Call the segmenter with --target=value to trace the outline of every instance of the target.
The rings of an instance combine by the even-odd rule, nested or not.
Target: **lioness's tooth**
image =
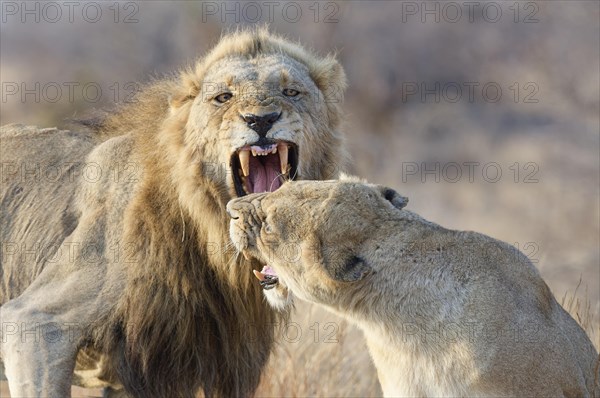
[[[249,174],[249,151],[247,150],[241,150],[239,153],[239,158],[242,169],[244,176],[248,176]]]
[[[257,156],[257,152],[254,150],[252,150],[252,154],[254,157]]]
[[[287,172],[288,158],[288,146],[285,144],[280,144],[279,147],[279,153],[281,170],[282,174],[286,174]]]
[[[272,151],[273,154],[276,154],[277,152],[277,146],[275,146]]]
[[[264,274],[257,270],[253,270],[253,272],[255,276],[259,281],[263,281],[265,278]]]

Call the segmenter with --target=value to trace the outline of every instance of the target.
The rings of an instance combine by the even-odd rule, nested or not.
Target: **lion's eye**
[[[214,98],[217,102],[222,103],[224,103],[231,99],[233,95],[230,93],[222,93]]]
[[[287,88],[282,91],[282,92],[285,96],[292,97],[294,97],[300,94],[300,92],[299,91],[294,89]]]

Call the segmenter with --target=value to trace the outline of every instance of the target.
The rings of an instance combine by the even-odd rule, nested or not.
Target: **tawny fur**
[[[341,94],[345,85],[344,71],[333,57],[320,58],[300,46],[262,29],[243,31],[224,36],[211,52],[178,75],[152,82],[141,91],[133,103],[124,105],[93,126],[98,132],[87,135],[15,125],[2,128],[2,162],[7,165],[2,182],[2,242],[17,244],[13,255],[3,258],[0,298],[3,322],[26,327],[77,324],[76,334],[51,344],[44,340],[24,343],[17,332],[8,336],[1,349],[11,392],[16,395],[67,396],[78,349],[80,361],[75,381],[86,386],[123,385],[130,395],[142,397],[191,397],[200,388],[207,396],[248,396],[254,392],[274,341],[273,325],[282,318],[265,304],[259,286],[253,281],[250,270],[259,264],[245,260],[231,249],[225,205],[235,194],[228,162],[237,148],[256,142],[258,135],[244,124],[239,114],[277,107],[283,114],[267,136],[295,143],[299,150],[298,179],[334,179],[344,158],[342,137],[339,131]],[[72,163],[71,169],[63,169],[56,183],[43,179],[24,180],[19,168],[28,161],[40,165],[43,173],[52,164]],[[219,107],[212,99],[215,87],[233,92],[233,99]],[[285,84],[293,84],[303,92],[295,101],[280,95]],[[91,164],[100,168],[103,176],[99,180],[81,177]],[[52,248],[34,256],[20,249],[36,245]]]
[[[229,232],[237,248],[271,266],[294,296],[320,305],[346,318],[363,329],[385,396],[461,396],[600,397],[598,353],[581,327],[557,302],[547,286],[527,257],[511,246],[478,233],[447,230],[403,208],[408,201],[389,188],[350,181],[294,182],[271,194],[257,194],[234,200],[227,205],[233,218]],[[270,302],[278,309],[290,299],[273,290],[264,291]]]

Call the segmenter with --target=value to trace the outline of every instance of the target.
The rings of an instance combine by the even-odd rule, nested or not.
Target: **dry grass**
[[[308,303],[298,303],[297,308],[290,322],[293,326],[287,336],[284,332],[267,368],[263,375],[263,379],[257,393],[257,397],[305,397],[309,396],[332,397],[361,397],[382,396],[375,369],[370,358],[362,333],[344,320],[322,309]],[[298,338],[294,331],[302,330],[302,336]]]
[[[560,302],[561,306],[578,322],[587,333],[597,350],[600,351],[600,320],[598,316],[600,311],[597,305],[593,308],[592,303],[589,297],[587,285],[586,284],[584,294],[580,294],[579,290],[582,285],[582,279],[580,278],[579,282],[573,292],[566,291]]]

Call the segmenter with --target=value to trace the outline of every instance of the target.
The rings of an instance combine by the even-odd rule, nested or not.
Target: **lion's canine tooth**
[[[239,153],[239,158],[243,173],[245,177],[249,175],[249,155],[250,155],[248,150],[241,150]]]
[[[277,146],[275,146],[272,151],[273,154],[276,154],[277,152]]]
[[[288,159],[288,146],[285,144],[280,144],[279,147],[279,153],[281,170],[282,174],[286,174],[287,173]]]
[[[254,150],[252,150],[252,154],[255,158],[257,156],[257,152]]]

